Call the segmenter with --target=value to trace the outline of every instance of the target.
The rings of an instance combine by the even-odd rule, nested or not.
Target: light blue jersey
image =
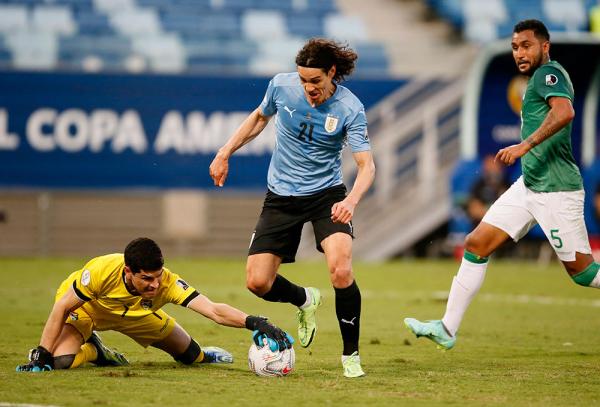
[[[338,84],[335,93],[322,104],[312,107],[306,98],[298,73],[277,74],[270,82],[264,98],[260,106],[263,115],[270,116],[277,114],[275,123],[277,140],[268,171],[268,188],[274,193],[284,196],[298,196],[309,195],[343,183],[341,167],[342,148],[349,143],[353,153],[371,150],[367,132],[367,123],[363,104],[346,88]]]

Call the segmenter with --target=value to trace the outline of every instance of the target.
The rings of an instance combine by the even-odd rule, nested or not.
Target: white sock
[[[458,330],[464,314],[473,298],[479,290],[484,280],[488,262],[482,263],[474,263],[463,258],[457,275],[454,277],[449,295],[445,314],[442,321],[447,330],[454,336]]]
[[[342,363],[343,363],[351,356],[353,355],[342,355],[341,358]],[[357,358],[357,359],[360,364],[360,355],[356,355],[355,358]]]
[[[310,291],[306,288],[304,288],[306,295],[306,302],[298,308],[303,309],[312,304],[312,296]]]

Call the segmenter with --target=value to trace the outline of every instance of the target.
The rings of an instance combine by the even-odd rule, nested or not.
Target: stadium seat
[[[6,5],[0,4],[0,32],[9,33],[13,33],[17,31],[25,31],[28,27],[28,15],[26,6],[16,5]]]
[[[494,40],[498,37],[498,29],[494,21],[490,20],[467,19],[464,26],[463,33],[464,37],[470,41],[475,43],[482,44],[487,43]]]
[[[111,35],[98,36],[96,35],[82,35],[70,37],[61,38],[59,42],[59,57],[61,66],[70,69],[76,69],[93,70],[94,59],[100,60],[100,69],[113,70],[118,70],[123,68],[125,59],[132,53],[130,39],[121,36]]]
[[[484,2],[476,0],[465,0],[463,3],[463,11],[465,19],[463,31],[465,38],[476,43],[487,43],[497,38],[498,34],[497,25],[502,23],[508,20],[508,13],[503,0],[492,0]]]
[[[12,51],[13,57],[13,67],[23,69],[50,69],[55,67],[57,62],[57,40],[55,36],[49,33],[33,32],[17,32],[6,36],[6,42]]]
[[[8,48],[7,48],[3,38],[4,37],[0,36],[0,66],[5,67],[9,66],[11,64],[12,60],[12,54]]]
[[[132,43],[133,50],[148,58],[152,71],[173,73],[182,72],[185,68],[186,57],[185,56],[185,51],[181,42],[176,34],[149,35],[142,35],[134,37]]]
[[[0,33],[10,34],[13,38],[2,53],[2,59],[16,58],[15,33],[24,32],[36,37],[48,32],[51,38],[41,42],[50,46],[46,51],[28,44],[19,54],[18,65],[55,66],[68,69],[141,71],[145,65],[156,70],[179,72],[188,68],[195,72],[206,71],[244,73],[250,66],[252,71],[271,75],[278,70],[292,70],[295,53],[307,38],[333,36],[342,41],[349,41],[353,47],[364,44],[357,72],[364,74],[388,74],[388,61],[380,46],[371,49],[363,22],[359,17],[347,17],[339,14],[334,0],[0,0]],[[39,55],[40,63],[35,63],[33,55]],[[155,46],[144,36],[157,41]],[[159,49],[166,53],[159,57]],[[166,40],[158,39],[165,34]],[[112,45],[107,39],[115,40]]]
[[[136,7],[134,0],[93,0],[94,7],[98,10],[106,13],[111,14],[125,10],[135,9]]]
[[[130,36],[141,35],[153,35],[159,33],[161,30],[160,24],[155,10],[149,9],[132,9],[115,12],[109,17],[109,21],[116,31],[122,34]]]
[[[310,10],[314,12],[322,15],[332,13],[337,13],[338,11],[337,7],[334,0],[296,0],[295,2],[296,4],[294,8],[297,9],[301,9]]]
[[[287,38],[261,42],[257,43],[258,51],[249,64],[249,71],[255,74],[269,75],[275,72],[290,72],[295,70],[295,57],[298,51],[304,45],[304,40],[299,38]]]
[[[89,11],[83,11],[75,15],[78,27],[78,35],[109,35],[115,33],[110,24],[108,18],[105,14],[101,14],[91,10]]]
[[[323,17],[313,13],[293,12],[286,15],[287,29],[291,35],[299,36],[305,38],[316,37],[320,37],[324,35],[324,30]]]
[[[481,20],[492,21],[498,23],[505,22],[508,18],[508,13],[505,4],[503,0],[489,0],[485,1],[477,0],[463,0],[463,12],[466,19],[472,21]]]
[[[286,22],[283,14],[277,11],[248,10],[241,16],[241,25],[242,31],[246,38],[247,38],[259,41],[286,38],[287,35]]]
[[[33,9],[31,21],[32,29],[42,32],[46,32],[66,35],[70,35],[77,31],[75,22],[74,22],[71,9],[65,6],[54,5],[56,6],[38,6]]]
[[[350,42],[352,44],[368,41],[367,31],[363,22],[358,16],[348,16],[340,14],[330,14],[324,18],[324,28],[325,36],[327,37]]]
[[[564,25],[565,31],[570,32],[584,31],[587,24],[587,13],[581,0],[543,0],[542,7],[545,15],[549,22]]]
[[[388,61],[383,45],[378,43],[362,43],[356,45],[356,50],[359,56],[356,66],[356,76],[361,77],[376,77],[385,76],[389,70]]]
[[[168,32],[175,32],[179,34],[182,39],[199,40],[206,40],[221,39],[225,41],[235,39],[239,39],[241,36],[239,19],[234,15],[222,12],[210,12],[199,14],[183,14],[178,11],[176,13],[172,12],[162,15],[161,20],[163,29]]]

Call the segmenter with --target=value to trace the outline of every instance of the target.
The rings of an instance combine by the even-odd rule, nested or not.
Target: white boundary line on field
[[[496,302],[516,304],[531,304],[540,305],[563,306],[579,306],[600,308],[600,299],[563,298],[523,294],[504,294],[482,293],[474,297],[481,301],[490,302]],[[444,291],[433,292],[433,297],[437,299],[448,299],[448,292]]]
[[[558,306],[582,306],[587,307],[600,308],[600,299],[565,298],[534,295],[522,294],[508,294],[480,293],[474,298],[477,300],[487,302],[519,304],[528,304]],[[450,292],[446,291],[411,292],[410,295],[405,295],[401,292],[388,290],[383,291],[369,290],[361,290],[361,294],[363,298],[394,299],[400,299],[413,300],[416,298],[423,300],[431,300],[446,301]]]
[[[490,302],[516,303],[523,304],[550,305],[582,306],[589,307],[600,308],[600,299],[597,300],[593,299],[567,298],[562,298],[541,296],[523,295],[525,294],[517,295],[495,294],[488,294],[484,293],[476,297],[483,301]]]

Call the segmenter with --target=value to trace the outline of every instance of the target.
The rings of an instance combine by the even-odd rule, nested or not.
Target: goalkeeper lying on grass
[[[201,363],[233,363],[233,357],[229,352],[217,347],[201,347],[175,320],[160,308],[167,303],[178,304],[189,308],[222,325],[253,330],[255,343],[262,334],[270,338],[270,347],[288,348],[292,346],[293,340],[289,335],[262,317],[250,316],[227,304],[214,303],[191,287],[177,275],[163,267],[164,262],[160,247],[149,238],[138,238],[129,243],[123,254],[111,254],[94,258],[81,269],[71,274],[60,286],[56,294],[55,303],[44,328],[39,346],[29,352],[29,363],[17,367],[17,371],[41,371],[74,368],[88,362],[101,366],[120,366],[129,364],[125,356],[103,345],[95,331],[115,330],[129,336],[144,347],[153,346],[170,354],[175,360],[184,364]]]

